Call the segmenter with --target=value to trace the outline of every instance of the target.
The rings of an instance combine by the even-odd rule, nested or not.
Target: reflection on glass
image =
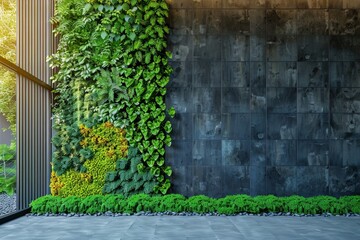
[[[16,75],[0,65],[0,217],[6,214],[16,211],[16,138],[16,102]],[[14,63],[16,62],[16,0],[0,0],[0,56]]]
[[[0,216],[16,211],[16,147],[15,143],[16,129],[16,96],[15,98],[16,90],[16,75],[13,73],[0,66]]]
[[[14,63],[16,62],[16,50],[15,52],[16,46],[16,0],[0,0],[0,56],[5,58]]]

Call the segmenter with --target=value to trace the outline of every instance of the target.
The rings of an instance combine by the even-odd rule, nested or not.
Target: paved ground
[[[246,216],[224,217],[207,217],[195,216],[191,217],[173,216],[148,216],[96,217],[87,216],[85,217],[23,217],[0,226],[0,240],[10,239],[17,240],[27,240],[31,239],[38,240],[46,239],[53,240],[73,240],[104,239],[108,240],[115,239],[138,240],[152,239],[161,240],[166,239],[175,240],[182,239],[211,240],[216,239],[233,240],[237,239],[286,240],[311,239],[322,240],[355,240],[360,239],[360,217],[353,217],[349,218],[343,217],[273,217]]]

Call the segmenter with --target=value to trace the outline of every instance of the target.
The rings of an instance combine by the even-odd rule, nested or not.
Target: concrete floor
[[[98,217],[87,216],[83,217],[23,217],[7,223],[0,226],[0,240],[10,239],[19,240],[27,240],[31,239],[38,240],[46,239],[53,240],[73,240],[104,239],[108,240],[115,239],[138,240],[153,239],[159,240],[168,239],[174,240],[181,239],[211,240],[214,239],[233,240],[237,239],[286,240],[310,239],[323,240],[355,240],[360,239],[360,217],[327,217],[287,217],[283,216],[277,217],[244,216],[224,217],[216,217],[212,216],[208,217],[194,216],[190,217],[174,216],[134,216],[110,217],[100,216]]]

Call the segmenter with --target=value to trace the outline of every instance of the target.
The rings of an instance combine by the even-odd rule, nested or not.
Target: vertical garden
[[[164,0],[58,0],[53,23],[56,28],[55,33],[60,40],[57,52],[49,58],[52,67],[59,69],[52,79],[55,85],[53,116],[55,134],[52,141],[55,147],[52,161],[51,194],[63,197],[74,195],[82,197],[97,194],[117,193],[126,196],[136,193],[166,193],[170,186],[169,177],[172,173],[171,168],[165,164],[165,146],[171,146],[170,132],[172,128],[168,118],[174,116],[174,109],[167,109],[164,98],[171,71],[168,60],[172,55],[166,50],[167,44],[166,36],[170,32],[165,22],[168,15],[168,6]]]

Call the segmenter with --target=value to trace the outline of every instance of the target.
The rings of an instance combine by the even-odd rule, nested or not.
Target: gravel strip
[[[43,214],[31,213],[26,214],[26,216],[44,216],[48,217],[57,216],[73,217],[92,216],[107,216],[111,217],[130,216],[227,216],[223,214],[213,213],[203,213],[203,214],[188,212],[183,212],[179,213],[173,212],[161,212],[157,213],[147,212],[140,212],[132,214],[124,213],[118,213],[107,212],[103,213],[90,214],[68,213],[58,213],[60,214],[47,213]],[[229,215],[228,216],[258,216],[269,217],[283,216],[306,217],[322,216],[325,217],[340,217],[338,216],[347,217],[360,217],[360,214],[355,214],[351,213],[342,215],[332,215],[331,213],[315,214],[316,215],[310,214],[303,214],[281,213],[269,213],[253,214],[244,212],[244,213]]]
[[[3,215],[16,211],[16,196],[15,194],[11,196],[10,196],[6,194],[0,194],[0,215]]]

